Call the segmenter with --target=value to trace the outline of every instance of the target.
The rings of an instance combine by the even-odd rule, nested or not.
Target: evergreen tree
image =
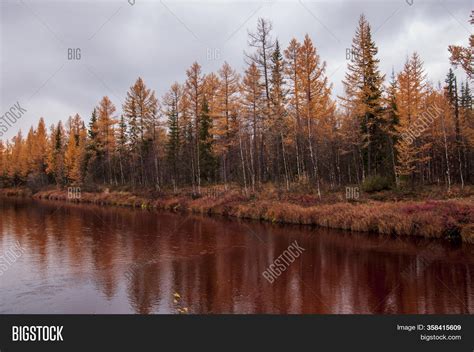
[[[117,141],[116,152],[118,160],[119,167],[120,173],[120,183],[124,185],[126,176],[125,164],[126,165],[128,161],[127,134],[127,126],[123,115],[122,113],[118,126],[116,139]]]
[[[163,100],[166,107],[165,113],[167,117],[168,135],[166,150],[167,160],[172,173],[172,180],[175,190],[179,181],[179,175],[178,171],[179,167],[179,161],[181,153],[181,142],[182,144],[179,116],[179,102],[181,94],[181,90],[178,83],[174,83],[169,91],[165,96]]]
[[[213,151],[213,136],[211,132],[212,130],[212,120],[209,113],[209,108],[208,103],[205,98],[203,102],[200,118],[199,139],[199,156],[201,168],[201,176],[209,183],[214,179],[215,175],[215,170],[216,164],[215,157]]]
[[[463,143],[461,134],[460,123],[460,116],[459,101],[457,85],[457,80],[451,67],[448,72],[446,80],[445,93],[451,107],[452,111],[452,115],[454,119],[455,137],[455,148],[454,152],[456,156],[457,160],[458,168],[458,176],[460,180],[461,187],[464,187],[464,182],[463,167],[465,155],[462,146]]]
[[[390,148],[390,158],[391,164],[389,168],[387,164],[387,169],[393,170],[392,177],[396,177],[396,183],[398,184],[397,174],[396,170],[397,152],[395,146],[397,145],[399,137],[398,132],[400,128],[400,120],[397,103],[398,82],[397,81],[394,70],[392,69],[391,77],[387,91],[387,97],[386,120],[387,120],[386,127],[386,133],[388,141]]]
[[[363,156],[364,166],[363,170],[368,175],[383,174],[385,170],[383,166],[387,164],[386,159],[389,155],[386,143],[387,141],[385,122],[383,115],[382,102],[382,86],[384,77],[380,72],[378,66],[379,60],[376,56],[379,50],[372,39],[371,28],[364,15],[361,15],[352,44],[353,59],[348,64],[348,71],[343,82],[346,95],[343,99],[347,107],[352,111],[359,120],[361,132],[361,147]]]
[[[50,139],[50,147],[48,157],[48,163],[46,172],[50,174],[55,181],[57,185],[63,185],[65,177],[64,156],[64,130],[62,126],[62,122],[58,121],[57,127],[52,126],[52,131]]]

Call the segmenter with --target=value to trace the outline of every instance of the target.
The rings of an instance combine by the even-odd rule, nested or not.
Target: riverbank
[[[344,230],[368,232],[399,236],[419,236],[430,238],[462,239],[466,243],[474,243],[474,202],[472,196],[455,199],[422,200],[392,199],[383,201],[371,199],[364,199],[348,202],[339,194],[320,202],[316,197],[309,195],[284,195],[271,193],[246,195],[239,190],[208,190],[199,197],[194,196],[190,193],[182,192],[178,194],[162,194],[158,196],[150,194],[135,194],[123,191],[105,191],[100,193],[82,192],[78,194],[68,194],[67,190],[52,189],[40,191],[34,194],[26,188],[0,190],[0,195],[30,197],[38,199],[64,201],[171,211],[176,212],[180,211],[211,215],[218,215],[279,223],[311,225]]]

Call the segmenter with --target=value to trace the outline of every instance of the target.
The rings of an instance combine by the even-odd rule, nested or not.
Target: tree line
[[[77,114],[50,127],[48,132],[43,119],[24,137],[21,132],[6,142],[0,141],[0,186],[27,185],[37,189],[49,184],[91,187],[95,185],[124,186],[135,188],[174,189],[192,187],[194,193],[200,193],[202,186],[238,184],[247,190],[256,190],[269,181],[285,191],[304,186],[320,195],[323,190],[336,189],[343,185],[377,181],[391,185],[443,185],[449,189],[454,183],[463,186],[474,181],[474,121],[471,89],[468,82],[472,77],[472,66],[465,64],[474,40],[471,34],[469,48],[450,47],[451,63],[461,65],[468,79],[459,83],[451,68],[443,83],[433,84],[428,80],[421,57],[416,52],[407,58],[401,72],[392,72],[388,80],[379,68],[378,50],[367,19],[361,15],[352,41],[351,56],[343,82],[344,94],[336,100],[332,96],[326,65],[308,34],[300,41],[293,37],[285,49],[273,37],[271,21],[259,18],[255,32],[249,32],[245,71],[241,75],[226,62],[218,71],[204,74],[196,61],[186,70],[186,80],[182,83],[175,82],[160,100],[140,77],[130,88],[119,112],[115,104],[105,95],[95,107],[88,122]]]

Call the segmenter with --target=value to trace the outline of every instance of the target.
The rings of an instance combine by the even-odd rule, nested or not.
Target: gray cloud
[[[383,72],[389,74],[392,68],[400,70],[407,56],[416,50],[424,60],[427,73],[433,82],[442,81],[449,67],[447,46],[451,44],[466,44],[470,29],[467,21],[471,8],[469,1],[415,1],[411,7],[405,0],[387,1],[263,1],[150,1],[136,0],[132,7],[126,0],[92,2],[78,1],[7,0],[1,3],[1,109],[6,112],[17,100],[29,111],[5,136],[12,137],[20,128],[25,131],[43,115],[48,125],[76,113],[88,119],[91,111],[102,96],[108,95],[119,109],[128,89],[140,75],[160,97],[174,81],[182,82],[185,78],[185,71],[196,59],[202,66],[205,73],[217,70],[225,60],[241,72],[245,69],[243,51],[247,49],[247,31],[255,28],[257,17],[265,17],[273,21],[274,35],[285,48],[292,36],[301,40],[306,32],[312,37],[322,59],[327,62],[327,72],[333,84],[334,97],[342,92],[341,82],[346,68],[345,51],[350,45],[359,16],[363,12],[370,21],[379,50],[380,66]],[[67,48],[81,48],[81,60],[67,60]],[[465,79],[459,69],[460,78]]]

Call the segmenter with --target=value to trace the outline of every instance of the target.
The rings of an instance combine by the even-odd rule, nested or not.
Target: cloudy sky
[[[258,17],[268,18],[273,24],[273,35],[285,48],[292,36],[301,39],[306,32],[312,37],[322,59],[327,62],[327,72],[333,85],[333,95],[341,94],[341,83],[346,67],[346,50],[350,45],[359,16],[363,12],[371,23],[381,62],[381,70],[386,73],[400,70],[407,56],[416,50],[424,60],[426,71],[433,83],[443,79],[449,67],[447,47],[451,44],[465,45],[472,30],[468,22],[472,4],[470,0],[457,1],[439,0],[343,1],[275,0],[253,1],[216,1],[130,0],[131,4],[126,0],[84,1],[1,0],[1,43],[0,47],[1,69],[0,116],[18,101],[28,111],[6,135],[9,139],[21,128],[24,132],[42,116],[49,125],[76,113],[88,120],[91,112],[102,96],[109,95],[119,111],[127,91],[139,75],[161,97],[174,81],[183,82],[186,70],[194,60],[202,64],[204,73],[216,71],[226,60],[241,73],[244,69],[243,51],[247,49],[247,31],[255,28]],[[68,60],[69,48],[80,48],[80,60]],[[464,79],[461,69],[457,69],[459,78]]]

